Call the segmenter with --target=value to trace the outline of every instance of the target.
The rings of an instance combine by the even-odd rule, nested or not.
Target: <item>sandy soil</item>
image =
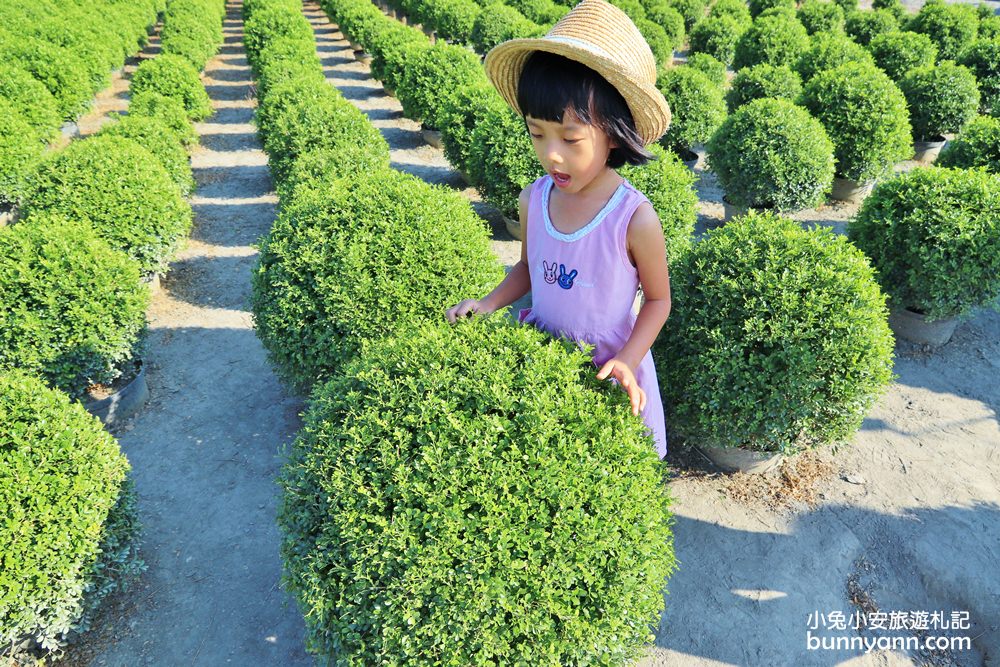
[[[779,665],[1000,665],[1000,381],[1000,314],[989,310],[962,324],[949,344],[934,353],[900,342],[896,349],[896,380],[851,441],[840,448],[799,456],[769,474],[723,475],[692,453],[672,450],[675,550],[681,566],[668,583],[666,607],[654,644],[640,666]],[[278,534],[274,519],[281,446],[295,437],[303,405],[276,382],[251,327],[248,299],[255,243],[273,222],[276,200],[251,119],[254,102],[242,43],[238,2],[231,2],[222,52],[206,68],[205,81],[217,113],[199,127],[203,144],[193,157],[198,188],[192,200],[197,218],[189,246],[174,263],[150,310],[149,376],[152,398],[145,410],[116,434],[133,466],[145,531],[143,554],[150,567],[134,591],[115,597],[93,634],[71,652],[70,665],[304,665],[312,662],[303,647],[301,615],[279,587]],[[508,267],[519,257],[519,243],[507,234],[498,215],[461,181],[439,151],[422,142],[418,124],[407,119],[315,3],[306,5],[328,80],[365,113],[391,144],[393,166],[463,192],[493,229],[493,249]],[[857,611],[969,611],[971,628],[925,634],[972,637],[972,649],[920,653],[913,650],[808,650],[806,637],[810,612],[851,614]],[[721,193],[711,173],[698,166],[699,234],[722,219]],[[794,217],[842,229],[857,207],[837,203]],[[919,635],[914,631],[819,630],[812,634],[835,638]],[[511,310],[530,305],[528,296]]]

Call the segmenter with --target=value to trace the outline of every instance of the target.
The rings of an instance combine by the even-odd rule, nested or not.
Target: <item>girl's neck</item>
[[[582,189],[575,193],[568,193],[560,192],[557,188],[553,188],[552,196],[557,196],[558,199],[564,200],[568,203],[584,203],[596,201],[607,202],[624,180],[612,167],[607,167]]]

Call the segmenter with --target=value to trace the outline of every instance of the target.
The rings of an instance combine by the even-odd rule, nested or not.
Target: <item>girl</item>
[[[547,173],[520,192],[519,215],[522,232],[521,258],[497,288],[481,299],[467,299],[447,310],[448,320],[502,309],[531,291],[533,308],[520,310],[519,319],[552,334],[592,344],[598,379],[613,378],[629,395],[634,415],[641,413],[662,459],[667,452],[667,437],[655,370],[649,350],[670,312],[670,290],[664,238],[659,220],[648,200],[614,170],[625,164],[641,164],[653,158],[643,147],[659,138],[670,124],[670,108],[655,86],[655,60],[638,30],[625,14],[603,0],[583,0],[542,38],[510,40],[488,53],[485,63],[488,76],[510,105],[523,116],[537,157]],[[646,298],[637,316],[632,311],[639,284]]]

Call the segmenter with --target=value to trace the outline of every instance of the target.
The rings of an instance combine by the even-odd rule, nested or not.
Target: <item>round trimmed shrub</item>
[[[649,199],[660,220],[663,230],[668,261],[672,262],[691,246],[697,217],[698,197],[694,187],[697,176],[673,153],[653,143],[646,148],[655,155],[657,159],[642,166],[626,165],[618,169],[618,173]]]
[[[732,85],[726,94],[727,109],[729,113],[755,99],[766,98],[786,99],[794,102],[800,95],[802,88],[801,77],[787,65],[775,66],[763,63],[738,71],[732,81]]]
[[[192,211],[168,173],[152,153],[132,140],[113,136],[97,136],[71,143],[67,148],[43,161],[32,178],[22,208],[25,218],[43,212],[60,213],[72,218],[88,221],[112,247],[121,250],[138,262],[142,272],[166,272],[170,261],[191,229]]]
[[[187,114],[184,104],[180,99],[163,95],[152,91],[148,91],[137,94],[132,94],[129,103],[128,112],[129,116],[154,118],[164,123],[177,137],[184,147],[191,147],[199,143],[199,136]]]
[[[27,181],[32,171],[45,150],[45,145],[40,135],[21,115],[15,107],[0,97],[0,204],[17,204],[24,194]]]
[[[894,308],[908,308],[933,319],[965,316],[977,307],[994,305],[1000,294],[1000,177],[983,169],[962,169],[931,166],[894,174],[892,178],[876,186],[848,227],[848,238],[870,257],[881,284]]]
[[[787,6],[782,5],[768,8],[758,15],[757,19],[769,17],[780,17],[789,20],[798,21],[795,9]]]
[[[900,31],[900,25],[891,10],[881,9],[869,11],[859,11],[848,14],[845,21],[845,31],[849,37],[862,46],[866,46],[878,35]]]
[[[203,69],[207,61],[213,57],[223,40],[221,21],[217,23],[207,21],[201,18],[195,19],[185,14],[174,14],[164,21],[163,29],[160,34],[162,53],[181,55],[198,71]]]
[[[465,48],[438,42],[433,45],[412,52],[397,89],[397,94],[406,116],[423,121],[426,126],[436,129],[441,127],[441,108],[446,98],[458,88],[485,80],[484,72],[478,56]]]
[[[872,7],[875,10],[887,10],[892,13],[898,25],[902,26],[904,22],[908,20],[909,14],[900,0],[873,0]]]
[[[981,96],[981,104],[980,111],[984,114],[1000,117],[1000,39],[979,39],[961,53],[958,63],[967,67],[973,71],[977,79]]]
[[[687,58],[685,65],[691,69],[704,73],[721,91],[727,83],[726,70],[726,65],[707,53],[690,53]]]
[[[316,52],[314,44],[288,39],[281,39],[268,43],[263,52],[269,55],[262,58],[258,69],[260,73],[255,82],[260,100],[266,100],[272,89],[279,84],[295,79],[312,79],[315,84],[325,84],[326,80]]]
[[[745,28],[752,24],[753,18],[750,14],[749,8],[743,0],[717,0],[710,6],[709,13],[709,17],[729,16],[733,18]]]
[[[0,34],[0,62],[12,65],[26,71],[48,89],[55,101],[61,119],[71,121],[88,108],[91,100],[92,90],[86,65],[81,58],[70,50],[29,35],[7,36]]]
[[[429,20],[439,38],[462,44],[470,43],[474,23],[483,10],[472,0],[434,0],[429,6]],[[537,8],[545,15],[551,16],[553,11],[561,10],[565,12],[566,8],[551,3],[535,2],[530,4]],[[547,8],[542,7],[547,4]]]
[[[733,64],[736,46],[747,26],[731,16],[726,14],[718,16],[711,16],[697,23],[692,29],[689,37],[690,51],[694,53],[703,53],[711,55],[727,65]]]
[[[279,201],[284,202],[290,200],[298,189],[308,187],[315,182],[326,182],[333,179],[381,170],[390,166],[389,152],[387,148],[376,150],[371,146],[351,146],[350,144],[331,147],[322,144],[307,147],[290,162],[287,172],[276,184]],[[376,137],[368,137],[376,146],[380,140],[384,141],[379,133]]]
[[[136,95],[146,91],[150,91],[177,98],[183,102],[189,119],[194,120],[203,120],[212,114],[211,102],[199,77],[198,71],[182,56],[171,54],[161,54],[155,58],[144,60],[136,69],[130,83],[130,92]]]
[[[684,36],[683,31],[671,35],[661,26],[647,19],[640,19],[635,24],[652,51],[658,69],[662,67],[669,67],[673,62],[674,49],[682,45]]]
[[[972,43],[976,36],[978,28],[978,17],[975,9],[969,5],[938,2],[927,2],[907,25],[907,30],[928,35],[938,48],[939,60],[956,60],[964,49]]]
[[[312,28],[299,9],[280,6],[267,7],[257,10],[245,21],[243,41],[246,49],[249,63],[256,73],[260,62],[258,57],[261,51],[268,42],[281,38],[287,38],[314,43],[314,37]]]
[[[126,476],[130,467],[114,438],[78,403],[23,371],[0,372],[0,502],[6,518],[0,529],[4,578],[0,583],[0,639],[6,647],[24,651],[51,651],[64,646],[68,633],[84,631],[99,602],[113,590],[126,587],[131,577],[145,567],[135,554],[139,528],[135,515],[135,495]]]
[[[445,100],[441,113],[440,127],[445,156],[453,167],[472,177],[469,166],[474,130],[491,114],[498,115],[506,109],[506,103],[494,87],[489,82],[480,82],[458,88],[454,95]]]
[[[805,0],[797,11],[797,17],[806,29],[808,34],[813,35],[820,33],[843,33],[845,28],[845,15],[843,9],[836,4],[827,0]]]
[[[736,206],[774,208],[780,211],[795,211],[818,206],[831,187],[834,174],[833,145],[820,122],[789,100],[764,98],[752,101],[740,107],[724,121],[707,146],[709,168],[716,173],[729,201]]]
[[[74,398],[82,397],[90,383],[110,384],[120,373],[121,364],[135,357],[146,324],[145,315],[149,300],[148,290],[140,283],[138,267],[123,254],[113,250],[86,224],[55,215],[42,214],[0,231],[0,308],[6,315],[0,334],[0,368],[21,368],[43,377],[49,385],[61,389]]]
[[[382,43],[374,45],[370,52],[372,56],[371,72],[374,77],[382,81],[385,88],[398,89],[400,81],[405,74],[407,64],[411,55],[427,47],[428,41],[423,33],[411,27],[395,24],[399,27],[386,35]]]
[[[913,149],[906,97],[885,73],[873,66],[859,63],[847,63],[816,75],[804,88],[799,102],[822,122],[835,147],[836,176],[861,182],[875,180],[889,173],[897,162],[911,158]]]
[[[795,4],[794,0],[749,0],[748,5],[751,16],[756,18],[766,10],[774,8],[780,8],[795,9]]]
[[[540,32],[539,26],[526,18],[515,9],[499,2],[484,6],[483,10],[475,20],[471,34],[470,39],[474,47],[479,53],[484,54],[499,44],[511,39],[532,37]]]
[[[1000,38],[1000,16],[996,15],[992,15],[986,18],[981,18],[978,31],[978,37],[982,39],[995,39]]]
[[[848,62],[856,62],[874,66],[875,62],[871,54],[862,46],[840,33],[825,33],[814,36],[810,46],[800,57],[796,63],[795,68],[805,83],[822,71],[827,70]]]
[[[809,47],[810,39],[803,25],[797,21],[778,16],[770,16],[755,20],[752,26],[741,35],[735,48],[732,66],[736,70],[762,63],[777,65],[786,64],[790,66],[795,63],[799,56]]]
[[[164,122],[156,118],[129,115],[116,122],[106,125],[98,132],[98,136],[110,135],[130,139],[141,145],[155,155],[182,193],[186,195],[193,191],[195,184],[188,154],[178,138]]]
[[[374,344],[315,393],[280,479],[284,494],[279,512],[286,585],[307,612],[307,648],[316,654],[348,664],[398,666],[462,665],[625,664],[642,654],[662,611],[664,581],[675,569],[665,465],[660,464],[639,420],[629,415],[624,392],[596,381],[593,362],[571,342],[551,339],[530,326],[510,326],[500,316],[455,323],[427,324]]]
[[[523,119],[506,106],[496,111],[487,111],[481,123],[473,132],[467,165],[467,172],[485,201],[496,208],[505,216],[514,220],[518,220],[518,201],[521,190],[545,173],[536,155]]]
[[[910,69],[933,65],[937,60],[937,48],[927,35],[906,31],[896,31],[878,35],[872,39],[868,46],[869,50],[878,66],[892,79],[898,83]]]
[[[651,0],[644,5],[647,19],[662,27],[675,44],[675,48],[679,48],[683,44],[684,36],[686,31],[684,18],[679,11],[666,0]]]
[[[670,126],[659,142],[663,146],[681,154],[695,144],[705,143],[722,122],[726,115],[726,107],[722,90],[703,73],[690,67],[678,66],[662,71],[657,78],[657,87],[663,94],[673,112]]]
[[[432,186],[415,177],[388,168],[333,181],[317,182],[298,190],[292,200],[284,205],[273,227],[261,244],[259,260],[253,274],[252,309],[256,330],[280,376],[296,389],[307,390],[318,380],[333,373],[357,353],[361,339],[386,336],[412,321],[442,317],[445,306],[477,293],[486,294],[502,280],[504,272],[490,248],[488,230],[463,196],[442,186]]]
[[[835,3],[844,11],[845,17],[851,15],[851,14],[860,10],[858,3],[858,0],[834,0]]]
[[[893,339],[887,321],[885,298],[864,255],[843,237],[822,226],[805,230],[798,223],[775,214],[751,211],[710,232],[671,268],[674,302],[678,305],[652,347],[672,438],[708,446],[733,447],[791,455],[808,448],[849,439],[892,378]]]
[[[928,141],[945,134],[957,132],[977,114],[980,96],[975,76],[968,68],[947,60],[935,65],[911,69],[898,84],[907,99],[914,140]]]
[[[558,20],[569,11],[565,6],[556,4],[551,0],[511,0],[510,5],[519,11],[528,19],[538,24],[545,24],[552,23]]]
[[[640,19],[647,18],[643,4],[638,0],[610,0],[612,4],[620,9],[634,22]],[[671,6],[675,6],[672,0],[671,0]]]
[[[679,12],[684,20],[685,30],[688,31],[698,22],[706,17],[706,10],[709,4],[708,0],[668,0],[668,4]]]
[[[0,63],[0,99],[12,105],[18,114],[32,127],[42,140],[47,141],[55,138],[61,122],[60,113],[55,99],[46,87],[23,69],[4,63]]]
[[[965,168],[984,167],[996,174],[1000,174],[1000,119],[989,116],[977,116],[968,122],[954,140],[948,142],[935,162],[936,166]]]

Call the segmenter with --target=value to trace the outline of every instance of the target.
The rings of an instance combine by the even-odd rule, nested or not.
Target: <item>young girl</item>
[[[643,147],[659,138],[670,124],[670,108],[655,86],[655,60],[638,30],[625,14],[603,0],[583,0],[542,38],[511,40],[492,49],[485,61],[488,76],[511,106],[524,117],[537,157],[547,173],[520,192],[519,215],[522,232],[521,258],[497,288],[481,299],[467,299],[447,310],[448,320],[502,309],[531,291],[533,308],[520,310],[519,319],[552,334],[592,344],[598,379],[612,378],[628,393],[634,414],[640,414],[650,430],[661,458],[667,454],[667,437],[655,369],[649,350],[670,312],[670,291],[664,239],[660,222],[648,200],[614,170],[625,164],[641,164],[653,158]],[[637,316],[632,311],[639,284],[646,298]]]

